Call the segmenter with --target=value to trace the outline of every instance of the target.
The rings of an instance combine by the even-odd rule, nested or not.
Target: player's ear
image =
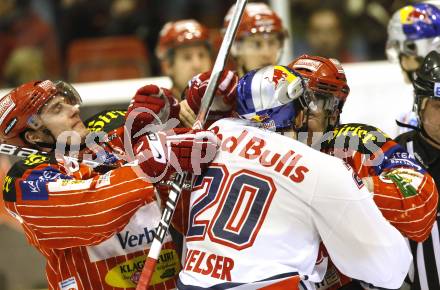
[[[25,140],[31,144],[35,144],[39,142],[43,142],[44,140],[41,135],[42,133],[41,131],[31,130],[27,130],[24,134],[24,136]]]

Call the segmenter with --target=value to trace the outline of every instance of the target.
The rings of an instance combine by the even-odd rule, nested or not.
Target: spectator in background
[[[61,64],[59,51],[56,36],[51,26],[47,23],[34,11],[29,6],[30,1],[24,0],[6,0],[0,2],[0,86],[6,87],[13,86],[32,79],[51,78],[60,78]]]
[[[12,51],[5,65],[4,70],[4,75],[8,86],[13,86],[19,83],[26,82],[30,80],[36,79],[40,78],[45,75],[44,61],[43,60],[44,58],[41,49],[34,47],[26,46],[24,47],[19,47]]]
[[[63,51],[66,51],[68,45],[71,40],[80,38],[95,37],[101,36],[109,19],[109,6],[107,0],[96,0],[92,1],[80,0],[62,0],[60,6],[60,24],[62,28],[62,33],[60,34]]]
[[[308,52],[313,55],[318,55],[330,58],[334,58],[338,59],[342,62],[351,62],[356,60],[355,56],[348,51],[346,47],[346,37],[341,18],[336,12],[335,10],[328,8],[323,8],[318,10],[313,11],[310,16],[308,21],[308,25],[306,29],[306,40],[309,47]]]

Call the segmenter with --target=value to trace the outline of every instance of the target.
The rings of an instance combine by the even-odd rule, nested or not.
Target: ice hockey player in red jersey
[[[156,56],[160,61],[162,73],[171,78],[172,84],[171,92],[182,104],[182,109],[179,114],[179,118],[183,125],[190,128],[195,121],[196,116],[191,110],[187,110],[187,105],[185,100],[181,99],[181,95],[189,80],[196,74],[209,70],[212,65],[211,55],[212,53],[212,45],[208,28],[194,19],[185,19],[183,20],[167,22],[163,27],[160,33],[158,43],[156,49]]]
[[[411,261],[411,255],[403,237],[383,216],[375,204],[371,195],[351,167],[339,159],[322,153],[294,140],[294,121],[296,114],[294,99],[304,98],[307,91],[300,76],[289,68],[281,66],[271,66],[247,73],[239,82],[237,92],[237,112],[243,117],[252,121],[233,119],[218,120],[211,127],[222,141],[219,152],[204,174],[196,180],[191,194],[186,239],[188,252],[178,283],[178,289],[297,289],[315,289],[314,282],[319,282],[322,277],[316,274],[315,267],[321,240],[326,245],[329,255],[344,274],[378,287],[394,289],[402,285]],[[231,104],[229,98],[215,97],[214,106],[222,102],[225,107]],[[189,93],[203,95],[201,91],[189,89]]]
[[[3,142],[14,145],[47,152],[47,154],[32,154],[14,164],[8,173],[3,188],[3,197],[7,211],[21,223],[28,241],[47,259],[46,271],[49,289],[129,289],[135,287],[160,217],[160,210],[155,201],[152,181],[164,174],[170,163],[182,170],[191,170],[201,165],[199,156],[209,150],[215,149],[217,145],[204,137],[215,137],[212,133],[203,131],[192,131],[185,129],[163,132],[152,132],[136,138],[132,145],[123,144],[123,127],[126,116],[125,111],[106,111],[83,123],[79,116],[80,97],[73,87],[66,83],[46,80],[27,83],[11,91],[0,99],[0,136]],[[149,289],[174,289],[176,285],[175,278],[181,267],[171,237],[167,238]],[[85,153],[101,164],[96,168],[56,154],[54,148],[67,148],[66,154],[75,154],[74,148],[77,144],[80,148],[73,157],[86,158]],[[142,97],[139,91],[161,90],[154,86],[148,86],[140,89],[128,110],[141,107]],[[107,132],[108,134],[92,147],[87,143],[90,132]],[[135,157],[145,156],[146,160],[126,162],[124,146],[130,146]],[[64,145],[60,138],[66,134],[80,138],[76,144],[74,138],[66,139]],[[3,143],[2,150],[13,150],[16,148]],[[168,105],[168,110],[162,112],[168,120],[170,112]],[[133,133],[143,128],[134,126]],[[143,113],[138,118],[149,117]]]
[[[266,4],[261,1],[256,3],[248,3],[245,8],[242,18],[238,28],[236,38],[231,49],[231,54],[235,62],[238,75],[241,76],[250,71],[264,66],[277,64],[281,56],[284,46],[284,42],[287,37],[287,31],[283,25],[281,18]],[[224,19],[224,30],[228,26],[235,8],[234,4],[230,9]]]

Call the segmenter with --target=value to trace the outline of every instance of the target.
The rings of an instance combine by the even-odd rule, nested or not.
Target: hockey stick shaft
[[[4,143],[0,143],[0,154],[19,157],[22,158],[26,158],[31,155],[35,154],[43,156],[48,156],[48,152],[40,151],[36,149],[30,148],[21,147],[9,144]],[[79,163],[83,163],[88,165],[94,168],[102,164],[102,163],[90,160],[83,159],[81,160],[77,158],[66,156],[71,161],[76,161]]]
[[[193,126],[193,129],[201,129],[205,123],[208,115],[210,106],[212,102],[221,75],[224,69],[228,55],[240,22],[247,0],[237,0],[236,7],[226,31],[217,57],[204,95],[202,99],[201,107],[197,116],[196,121]],[[155,236],[150,249],[137,285],[136,290],[146,290],[150,282],[162,247],[163,241],[170,225],[173,215],[185,181],[187,178],[187,173],[176,174],[176,176],[171,186],[171,189],[159,224],[157,228]]]

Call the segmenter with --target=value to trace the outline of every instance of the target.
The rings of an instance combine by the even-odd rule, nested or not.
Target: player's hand
[[[136,94],[132,99],[126,113],[126,125],[131,123],[131,136],[133,136],[147,125],[153,123],[153,124],[164,123],[171,118],[177,118],[180,110],[179,104],[170,91],[164,88],[160,88],[155,85],[147,85],[137,90]]]
[[[234,103],[235,105],[236,93],[236,89],[238,82],[238,75],[231,71],[227,70],[222,73],[220,77],[219,84],[215,94],[213,102],[210,109],[211,111],[230,112],[233,108]],[[201,104],[202,97],[204,96],[211,74],[211,70],[197,75],[190,81],[189,86],[186,92],[186,96],[187,102],[190,108],[196,113],[199,111]]]
[[[180,102],[180,106],[179,119],[184,127],[191,128],[195,122],[196,118],[196,116],[194,112],[189,105],[187,101],[188,100],[184,100]]]
[[[196,174],[200,174],[202,169],[214,158],[218,146],[217,137],[213,132],[204,130],[193,130],[185,128],[177,128],[165,132],[151,133],[141,137],[138,143],[133,146],[133,152],[139,166],[142,170],[153,183],[161,180],[166,175],[168,168],[179,173],[184,171]]]

